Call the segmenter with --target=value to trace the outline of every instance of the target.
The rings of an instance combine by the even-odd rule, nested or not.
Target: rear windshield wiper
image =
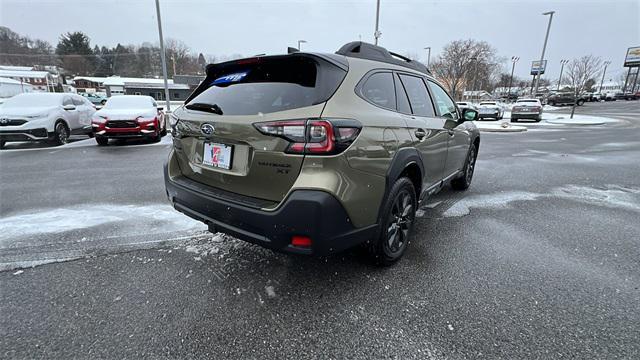
[[[224,115],[222,110],[217,104],[197,103],[192,103],[185,106],[187,109],[208,112],[220,115]]]

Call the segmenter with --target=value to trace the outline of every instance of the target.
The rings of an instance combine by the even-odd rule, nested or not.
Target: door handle
[[[414,133],[416,137],[420,140],[422,140],[426,135],[426,134],[425,130],[421,129],[416,129]]]
[[[455,134],[456,133],[452,130],[447,130],[448,133],[452,138]]]

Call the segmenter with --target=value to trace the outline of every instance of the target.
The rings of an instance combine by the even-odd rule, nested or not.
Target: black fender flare
[[[397,151],[391,160],[385,176],[385,193],[379,206],[377,218],[379,219],[382,209],[387,200],[391,188],[395,182],[409,165],[416,164],[420,171],[420,181],[422,182],[425,172],[421,154],[414,148],[402,148]],[[416,195],[419,200],[420,194],[418,192]]]

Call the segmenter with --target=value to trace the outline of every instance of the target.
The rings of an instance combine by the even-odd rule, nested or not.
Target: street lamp
[[[308,42],[305,40],[298,40],[297,43],[298,43],[298,47],[297,47],[300,52],[301,50],[301,44],[306,43]]]
[[[162,30],[160,10],[159,0],[155,0],[156,6],[158,29],[159,37],[161,52],[161,59],[163,75],[166,105],[166,111],[170,113],[170,98],[168,86],[167,71],[166,64],[166,60],[164,46]]]
[[[520,58],[516,56],[512,56],[511,60],[512,62],[512,69],[509,84],[507,95],[507,101],[511,100],[510,99],[511,90],[513,77],[514,73],[515,66],[517,62],[518,62]]]
[[[544,63],[544,57],[549,34],[552,20],[554,15],[555,11],[549,11],[541,14],[544,15],[550,15],[547,29],[545,37],[544,43],[540,60],[540,67],[542,67]],[[536,95],[538,91],[539,81],[541,74],[540,74],[542,69],[540,68],[539,67],[535,80],[534,91],[532,95],[534,96]]]
[[[564,66],[570,61],[568,60],[561,60],[561,69],[559,78],[557,87],[557,91],[561,90],[560,89],[560,85],[562,80],[562,75]]]
[[[601,80],[600,88],[599,91],[601,95],[602,93],[603,82],[605,77],[607,66],[611,64],[611,61],[605,61],[604,63],[604,67],[603,74]]]
[[[429,67],[430,63],[430,59],[431,47],[426,47],[423,49],[428,50],[427,59],[427,67]]]
[[[376,11],[375,31],[374,34],[375,41],[374,44],[377,45],[378,45],[378,40],[381,35],[381,33],[379,30],[379,20],[380,4],[380,0],[377,0]]]

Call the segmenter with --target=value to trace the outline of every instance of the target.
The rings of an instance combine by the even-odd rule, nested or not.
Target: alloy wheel
[[[385,247],[391,256],[401,252],[408,242],[409,233],[413,219],[413,202],[408,190],[402,190],[396,197],[393,203],[387,222],[387,238],[385,243]]]

